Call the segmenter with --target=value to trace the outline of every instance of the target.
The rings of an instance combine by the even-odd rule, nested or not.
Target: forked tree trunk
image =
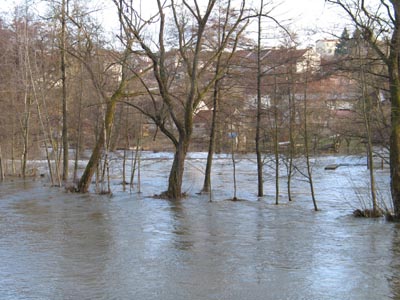
[[[84,193],[88,192],[91,182],[93,176],[96,171],[102,155],[103,150],[105,145],[106,134],[108,138],[110,136],[111,126],[113,122],[117,101],[121,93],[116,92],[107,104],[106,113],[104,120],[103,129],[106,133],[104,134],[101,132],[92,153],[88,163],[82,176],[80,180],[77,188],[79,192]]]
[[[182,187],[184,168],[185,159],[187,154],[189,143],[189,138],[185,137],[181,137],[177,146],[176,147],[172,166],[170,171],[169,178],[168,187],[167,191],[162,194],[163,197],[173,200],[177,200],[181,199],[184,195],[182,192]]]
[[[171,199],[178,199],[182,197],[182,184],[185,160],[193,128],[193,117],[200,102],[208,92],[217,78],[213,77],[205,86],[199,82],[207,65],[212,66],[211,61],[206,62],[201,59],[201,55],[204,51],[203,42],[203,35],[208,24],[210,16],[217,1],[215,0],[202,1],[200,6],[200,1],[184,1],[178,5],[172,0],[165,6],[165,1],[157,0],[158,10],[158,47],[157,52],[153,52],[152,47],[143,38],[143,32],[146,26],[137,26],[136,21],[129,21],[137,12],[132,7],[121,1],[113,0],[119,10],[120,20],[129,38],[134,38],[135,42],[139,44],[146,55],[152,62],[153,75],[156,79],[162,104],[162,110],[156,109],[154,114],[148,113],[160,130],[173,142],[176,151],[170,172],[167,190],[159,196]],[[177,30],[177,37],[178,45],[177,52],[182,60],[188,85],[185,94],[172,94],[175,88],[171,87],[171,80],[169,68],[169,60],[166,54],[165,36],[166,12],[167,5],[172,10],[171,14]],[[239,24],[243,21],[244,1],[233,24],[229,22],[230,37],[234,38],[236,29],[240,31]],[[193,17],[190,29],[193,34],[189,41],[187,37],[187,31],[186,24],[181,23],[181,14],[184,10]],[[171,119],[174,126],[172,130],[165,127],[164,118],[167,114]],[[227,41],[217,49],[219,53],[231,45]],[[182,103],[176,106],[176,98],[181,98]],[[175,128],[180,136],[175,135]],[[227,1],[228,9],[231,1]],[[152,93],[149,93],[153,100]],[[229,20],[226,20],[227,25]]]

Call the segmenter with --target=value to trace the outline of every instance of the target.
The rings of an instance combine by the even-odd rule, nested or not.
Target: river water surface
[[[7,180],[0,185],[0,299],[172,299],[400,299],[400,226],[381,219],[357,219],[351,216],[352,210],[360,205],[360,187],[368,173],[364,166],[357,165],[341,167],[334,171],[324,171],[323,167],[328,161],[315,166],[317,199],[321,211],[314,213],[305,183],[300,180],[294,185],[295,201],[288,203],[282,186],[281,205],[275,205],[274,188],[266,179],[267,196],[260,199],[255,198],[255,175],[250,162],[246,160],[238,162],[238,196],[245,201],[228,201],[232,194],[230,167],[223,159],[215,165],[213,203],[205,195],[195,195],[201,185],[201,168],[205,160],[193,158],[187,165],[185,187],[189,194],[188,198],[179,202],[172,202],[149,197],[165,188],[169,160],[144,161],[141,182],[142,194],[124,192],[116,182],[113,187],[113,196],[100,196],[93,193],[83,195],[66,193],[61,189],[51,188],[44,179],[35,181]],[[387,188],[387,170],[379,170],[376,175],[382,188]]]

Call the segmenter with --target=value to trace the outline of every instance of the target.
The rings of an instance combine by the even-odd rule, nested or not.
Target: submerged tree
[[[386,93],[387,85],[385,82],[387,79],[387,70],[377,56],[374,50],[360,36],[356,31],[351,41],[351,46],[348,57],[349,62],[345,64],[357,81],[360,91],[360,99],[358,107],[364,129],[360,133],[366,147],[367,163],[369,174],[369,186],[372,210],[366,207],[362,210],[358,210],[354,213],[370,217],[378,217],[383,215],[378,203],[378,195],[376,187],[374,157],[375,154],[379,155],[380,151],[374,151],[373,145],[377,143],[384,147],[389,139],[388,130],[387,113],[382,109],[381,96]]]
[[[215,70],[214,72],[215,80],[213,88],[212,103],[212,118],[206,167],[202,192],[211,192],[211,171],[214,151],[215,151],[216,136],[217,130],[217,123],[219,115],[221,91],[221,85],[230,65],[230,62],[236,50],[241,34],[246,27],[247,23],[239,28],[239,24],[242,22],[241,17],[243,13],[243,8],[239,13],[239,17],[235,18],[234,23],[230,24],[229,21],[236,12],[231,8],[231,0],[227,1],[219,4],[219,10],[224,10],[226,13],[218,13],[216,41],[211,42],[210,48],[218,52],[215,63]],[[227,44],[231,50],[223,52],[219,49],[225,44]]]
[[[261,55],[262,51],[261,47],[262,47],[261,41],[262,39],[262,19],[264,6],[264,2],[265,1],[261,0],[260,7],[258,14],[258,20],[257,43],[257,105],[256,128],[255,145],[256,149],[257,165],[258,191],[258,197],[262,197],[264,194],[263,169],[263,164],[261,144],[261,127],[262,105],[262,93],[261,82],[263,74],[262,65],[262,59]]]
[[[88,191],[94,174],[99,170],[101,160],[104,156],[104,165],[103,170],[107,171],[107,155],[110,148],[110,142],[115,113],[118,102],[125,96],[126,87],[137,75],[127,71],[128,61],[131,58],[130,53],[130,44],[126,45],[126,48],[120,52],[109,50],[104,50],[102,47],[103,42],[100,36],[99,27],[86,13],[77,14],[75,11],[75,15],[69,15],[69,19],[75,26],[76,42],[67,52],[78,61],[79,65],[85,69],[95,91],[95,96],[97,100],[99,126],[97,132],[97,138],[88,162],[77,186],[78,191],[84,193]],[[104,180],[105,172],[100,178]],[[108,185],[108,193],[110,189]]]
[[[400,219],[400,2],[393,0],[383,0],[368,4],[361,0],[356,1],[338,0],[327,0],[327,1],[340,7],[347,13],[359,31],[361,36],[376,52],[379,57],[387,67],[388,71],[388,79],[390,92],[391,108],[391,125],[390,148],[391,193],[395,219]]]
[[[193,129],[193,118],[200,103],[213,87],[216,80],[220,78],[224,71],[209,78],[207,72],[216,58],[228,45],[228,39],[213,51],[209,51],[204,42],[205,38],[205,33],[210,23],[211,16],[217,0],[210,0],[206,3],[194,0],[191,5],[185,0],[177,2],[173,0],[167,2],[157,1],[157,13],[145,21],[140,11],[136,9],[127,1],[113,0],[120,14],[120,22],[127,40],[123,43],[130,42],[132,46],[131,51],[135,53],[139,52],[146,56],[152,67],[154,77],[141,80],[148,95],[150,105],[148,109],[132,101],[131,105],[137,108],[153,121],[160,130],[174,145],[175,152],[168,182],[168,189],[160,196],[171,199],[179,199],[183,196],[182,187],[184,164],[191,140]],[[157,40],[153,41],[148,35],[151,26],[158,26],[158,32]],[[166,26],[171,23],[172,28]]]
[[[310,139],[311,135],[309,123],[309,117],[310,113],[309,106],[309,99],[308,99],[310,75],[312,74],[312,71],[310,58],[309,56],[305,58],[305,69],[303,73],[303,82],[304,90],[302,99],[303,103],[303,111],[302,130],[304,145],[304,154],[306,166],[306,172],[302,172],[308,182],[310,189],[311,196],[315,212],[318,211],[318,208],[316,200],[314,184],[310,154]]]
[[[68,180],[69,168],[69,145],[68,136],[67,101],[67,97],[66,74],[66,21],[68,10],[68,0],[62,0],[61,5],[61,12],[60,21],[61,25],[60,40],[60,64],[62,87],[62,127],[63,161],[63,180],[66,181]]]

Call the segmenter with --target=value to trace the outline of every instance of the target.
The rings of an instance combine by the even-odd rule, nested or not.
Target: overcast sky
[[[340,17],[340,14],[344,15],[340,9],[325,3],[325,0],[264,0],[264,3],[271,3],[266,7],[276,7],[273,12],[274,16],[279,20],[293,20],[290,23],[291,30],[297,32],[300,37],[301,34],[302,38],[303,46],[314,43],[316,39],[325,38],[332,38],[331,32],[340,35],[345,25],[343,17]],[[113,23],[110,20],[109,15],[113,8],[112,0],[101,0],[96,3],[102,3],[103,7],[108,7],[107,13],[99,17],[102,19],[107,28]],[[156,7],[156,0],[142,0],[142,7],[143,11],[150,11],[151,9]],[[260,0],[247,0],[247,3],[250,3],[258,8],[260,4]],[[318,30],[319,32],[314,34],[310,34],[310,30]],[[205,2],[207,0],[200,0]]]
[[[276,18],[281,21],[291,19],[292,21],[290,26],[291,30],[297,32],[302,38],[303,43],[310,44],[317,39],[322,38],[332,38],[328,33],[334,31],[339,36],[345,25],[342,18],[338,15],[342,12],[331,5],[326,4],[324,0],[264,0],[264,3],[272,3],[267,7],[277,6],[273,13]],[[101,8],[105,8],[103,11],[98,13],[98,17],[102,21],[106,31],[111,32],[113,28],[119,28],[115,25],[117,19],[112,0],[92,0],[96,7]],[[10,11],[12,7],[18,4],[23,4],[27,0],[0,0],[0,10],[5,11]],[[143,11],[148,11],[155,6],[156,0],[142,0],[142,5]],[[247,0],[248,3],[252,3],[255,7],[259,7],[260,0]],[[311,30],[319,30],[319,33],[311,35],[308,31]],[[40,0],[28,0],[28,3],[40,3]],[[30,8],[38,10],[40,5],[36,4]],[[205,3],[207,0],[199,0]]]

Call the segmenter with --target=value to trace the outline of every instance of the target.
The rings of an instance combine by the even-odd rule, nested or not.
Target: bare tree
[[[312,200],[314,206],[314,210],[318,212],[318,208],[315,195],[314,182],[313,180],[312,169],[310,158],[310,134],[308,122],[308,113],[309,115],[308,106],[308,89],[310,69],[310,63],[308,57],[306,61],[307,66],[304,75],[304,84],[303,107],[303,126],[304,148],[304,153],[306,161],[306,168],[307,172],[305,175],[308,181],[310,189]]]
[[[264,195],[263,165],[264,165],[262,154],[262,117],[263,113],[262,96],[262,78],[268,74],[266,66],[263,66],[263,55],[264,55],[262,47],[263,25],[262,26],[263,17],[271,21],[279,27],[286,34],[290,37],[288,30],[277,19],[272,16],[272,13],[275,7],[267,10],[264,0],[261,0],[259,9],[256,15],[258,28],[257,31],[257,104],[256,125],[255,148],[257,160],[258,193],[259,198]],[[275,114],[274,118],[275,122],[275,139],[274,150],[276,162],[276,204],[278,204],[279,199],[279,164],[278,141],[278,122],[277,114],[278,112],[276,104],[274,110]],[[276,84],[274,81],[273,96],[274,103],[277,99]],[[271,2],[266,4],[272,4]]]
[[[66,181],[68,180],[69,162],[69,145],[68,136],[67,101],[66,73],[66,15],[68,8],[68,0],[62,0],[61,5],[61,15],[60,20],[61,24],[60,41],[60,67],[61,71],[62,91],[62,118],[63,122],[62,127],[63,158],[63,180]]]
[[[103,153],[105,158],[103,171],[107,171],[108,159],[108,152],[110,148],[111,135],[116,107],[119,101],[125,96],[126,88],[130,81],[137,77],[137,74],[132,74],[127,71],[128,61],[130,58],[130,44],[126,44],[126,49],[120,54],[114,51],[100,49],[101,42],[99,38],[99,27],[90,20],[79,17],[86,14],[78,14],[76,18],[70,15],[69,19],[75,26],[81,36],[77,41],[75,48],[68,49],[68,53],[75,58],[83,65],[90,78],[98,98],[98,105],[101,109],[101,119],[96,142],[88,162],[77,186],[77,190],[83,193],[87,192],[90,186],[92,178],[99,166]],[[110,192],[110,187],[108,184],[108,192]],[[102,178],[104,181],[104,174]]]
[[[31,113],[32,99],[30,93],[30,80],[29,76],[30,52],[30,41],[28,29],[28,6],[26,3],[25,8],[25,13],[23,35],[23,50],[21,60],[24,63],[20,66],[23,68],[24,90],[23,100],[24,106],[24,111],[21,123],[23,139],[22,163],[21,172],[24,179],[27,172],[27,164],[29,148],[29,141],[30,127]]]
[[[352,1],[340,0],[327,0],[327,2],[334,4],[342,8],[346,12],[360,32],[364,40],[370,44],[388,68],[388,79],[390,87],[391,111],[391,127],[390,150],[391,193],[394,210],[394,219],[400,219],[400,74],[399,70],[400,52],[400,2],[393,0],[383,0],[374,2],[375,6],[370,5],[363,0]],[[381,47],[385,45],[384,41],[387,47]]]
[[[224,7],[225,13],[221,19],[220,12],[218,15],[217,32],[217,43],[215,47],[210,47],[215,49],[218,53],[215,64],[215,78],[216,78],[213,89],[213,106],[212,118],[208,151],[204,182],[202,190],[204,192],[210,192],[211,186],[211,171],[214,151],[215,151],[216,136],[217,130],[217,122],[219,115],[221,84],[228,70],[232,58],[236,50],[241,34],[246,27],[247,23],[242,20],[243,12],[244,14],[243,4],[238,16],[236,17],[233,24],[228,24],[232,14],[231,5],[231,1],[229,0],[225,3],[219,4],[220,10]],[[218,49],[227,43],[229,40],[230,49],[229,54],[224,53]],[[245,24],[239,28],[238,28],[241,21]],[[235,35],[234,40],[231,40],[234,33]]]
[[[147,110],[141,105],[130,103],[153,121],[164,135],[174,144],[175,153],[168,181],[168,189],[159,196],[171,199],[179,199],[183,197],[182,184],[185,158],[189,148],[193,130],[193,118],[199,104],[210,91],[221,74],[208,79],[206,78],[209,68],[216,58],[227,46],[227,41],[215,51],[209,51],[204,43],[204,36],[217,0],[210,0],[206,3],[194,0],[191,5],[185,0],[178,2],[172,0],[167,2],[157,1],[158,11],[154,16],[145,21],[140,12],[132,7],[128,1],[121,1],[113,0],[119,11],[121,25],[124,29],[125,35],[129,40],[136,42],[131,45],[138,45],[141,51],[151,63],[153,71],[153,81],[143,81],[143,85],[148,92],[151,108]],[[156,42],[152,43],[151,39],[146,34],[146,30],[157,24],[159,33]],[[167,33],[168,28],[173,37],[172,44],[169,44]],[[169,29],[166,25],[169,20],[172,25]],[[168,49],[168,47],[175,48],[176,50]],[[153,85],[157,87],[156,93]],[[138,48],[131,51],[137,52]],[[166,17],[171,16],[172,20]]]
[[[261,147],[261,126],[262,104],[262,100],[261,81],[263,73],[262,66],[262,59],[261,55],[262,51],[262,46],[261,42],[262,38],[262,19],[264,6],[264,2],[265,1],[261,0],[260,7],[258,15],[258,20],[257,43],[257,107],[256,130],[256,135],[255,140],[256,148],[257,166],[258,188],[258,196],[261,197],[264,195],[263,169],[263,163]]]

